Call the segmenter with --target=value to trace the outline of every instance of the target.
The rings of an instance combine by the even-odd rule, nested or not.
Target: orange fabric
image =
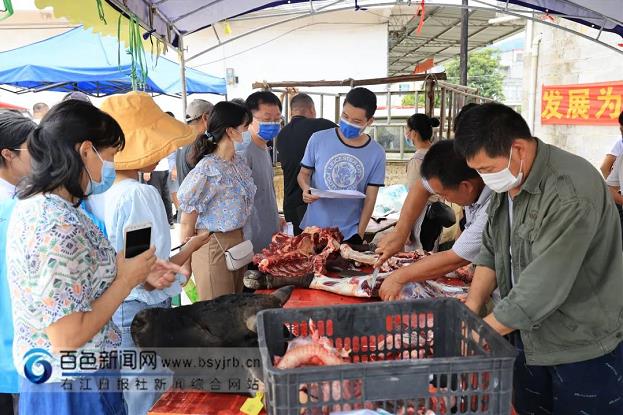
[[[130,92],[125,94],[108,97],[101,106],[101,110],[112,116],[120,125],[126,137],[125,148],[116,154],[114,161],[116,170],[131,170],[140,169],[156,164],[179,148],[193,142],[195,138],[195,134],[192,128],[163,112],[149,95],[143,92]]]

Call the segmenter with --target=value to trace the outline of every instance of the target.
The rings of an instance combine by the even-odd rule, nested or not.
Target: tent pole
[[[469,17],[468,0],[462,0],[463,8],[461,12],[461,27],[460,50],[460,84],[467,87],[468,59],[468,46],[469,30],[468,32]]]
[[[186,116],[187,102],[187,88],[185,72],[186,67],[185,66],[185,55],[183,39],[183,35],[179,32],[179,49],[180,71],[181,88],[182,108],[182,116],[184,120]]]

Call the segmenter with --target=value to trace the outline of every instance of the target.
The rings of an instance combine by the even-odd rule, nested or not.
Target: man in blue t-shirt
[[[298,182],[303,192],[303,201],[309,205],[301,225],[302,229],[309,226],[328,227],[339,227],[347,243],[362,244],[364,233],[373,211],[380,186],[384,186],[385,172],[385,150],[363,131],[372,124],[377,105],[375,93],[365,88],[354,88],[347,94],[338,128],[325,130],[314,133],[309,140],[301,165]],[[336,199],[320,198],[310,193],[310,188],[322,190],[356,190],[366,195],[365,199]]]

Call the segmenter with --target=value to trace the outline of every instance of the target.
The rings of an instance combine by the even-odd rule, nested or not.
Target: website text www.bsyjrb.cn
[[[59,389],[66,392],[77,391],[111,391],[164,392],[170,388],[179,389],[191,389],[215,392],[229,392],[236,393],[257,391],[261,383],[261,360],[257,349],[198,348],[188,349],[172,349],[142,350],[134,349],[103,351],[60,351],[58,364],[60,371]]]

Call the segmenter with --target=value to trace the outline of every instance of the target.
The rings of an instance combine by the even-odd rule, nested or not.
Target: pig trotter
[[[244,273],[243,282],[244,286],[250,289],[257,290],[266,288],[266,275],[259,271],[253,270],[249,270]]]

